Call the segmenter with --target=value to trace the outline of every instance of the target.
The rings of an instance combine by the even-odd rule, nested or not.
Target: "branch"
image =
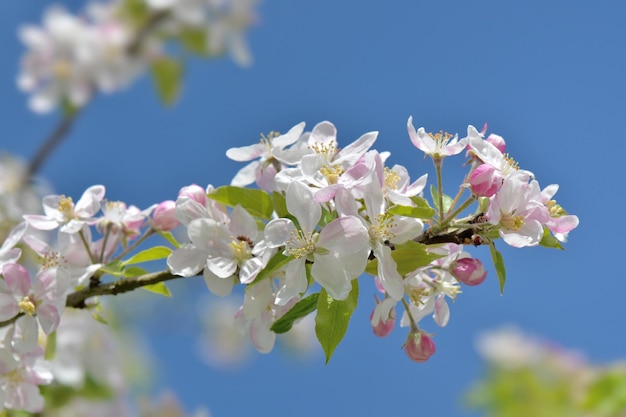
[[[132,291],[138,288],[145,286],[176,279],[185,278],[185,277],[171,274],[168,270],[143,275],[138,277],[121,279],[110,283],[106,283],[93,287],[87,287],[68,295],[66,302],[66,307],[79,308],[87,308],[86,300],[91,297],[105,295],[115,295]]]
[[[56,146],[58,146],[70,131],[79,112],[78,108],[63,117],[55,129],[51,133],[39,149],[29,165],[26,178],[29,179],[39,171],[44,162],[52,152]]]

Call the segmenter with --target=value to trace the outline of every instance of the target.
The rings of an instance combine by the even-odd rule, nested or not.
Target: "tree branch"
[[[76,109],[63,117],[56,127],[44,142],[37,152],[35,156],[29,164],[26,179],[29,179],[39,171],[44,162],[52,152],[62,141],[67,135],[71,129],[80,110]]]
[[[110,283],[104,283],[94,287],[87,287],[68,295],[66,302],[66,307],[79,308],[87,308],[86,300],[91,297],[105,295],[115,295],[132,291],[138,288],[145,286],[176,279],[185,278],[185,277],[171,274],[168,270],[143,275],[138,277],[120,279]]]

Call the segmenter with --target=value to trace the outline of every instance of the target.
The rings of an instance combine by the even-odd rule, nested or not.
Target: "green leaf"
[[[298,301],[289,311],[276,321],[273,324],[270,329],[275,333],[280,334],[288,332],[292,327],[295,321],[306,316],[316,310],[318,301],[319,293],[314,293]]]
[[[403,244],[395,246],[395,250],[392,251],[392,257],[396,262],[398,271],[402,276],[420,267],[426,266],[435,260],[443,257],[444,255],[437,254],[427,251],[428,246],[423,244],[412,241],[409,241]],[[365,272],[374,276],[378,275],[378,260],[374,259],[368,262]]]
[[[626,410],[626,374],[618,369],[614,369],[600,375],[590,384],[584,400],[582,406],[585,411],[594,411],[593,415],[614,416],[622,415],[623,411]]]
[[[156,246],[149,249],[140,252],[136,254],[129,259],[122,262],[123,266],[145,262],[167,258],[173,251],[168,247],[162,246]]]
[[[147,291],[151,292],[168,297],[171,297],[172,295],[168,288],[164,282],[157,282],[159,283],[148,285],[142,286],[141,288]]]
[[[154,60],[151,65],[151,73],[159,96],[164,105],[171,105],[175,102],[179,95],[183,71],[183,67],[181,63],[175,59],[164,56]]]
[[[124,266],[122,262],[120,261],[115,261],[106,265],[98,270],[105,274],[111,275],[113,276],[120,277],[124,276]]]
[[[262,190],[238,187],[229,185],[220,187],[215,190],[207,196],[212,199],[228,206],[233,207],[238,204],[253,216],[259,217],[267,220],[271,219],[273,211],[272,199],[268,193]]]
[[[495,248],[495,245],[491,240],[489,244],[490,246],[490,250],[495,269],[498,276],[501,294],[503,294],[504,287],[506,279],[506,272],[502,256],[500,252]]]
[[[286,201],[285,197],[282,193],[274,191],[271,196],[272,201],[274,210],[279,217],[288,217],[289,213],[286,206]]]
[[[549,229],[545,226],[543,228],[543,235],[541,240],[539,244],[542,246],[549,248],[553,248],[557,249],[564,250],[564,248],[561,243],[553,236]]]
[[[435,213],[435,210],[429,207],[424,208],[422,207],[415,207],[397,205],[389,208],[388,212],[392,214],[402,216],[414,218],[425,219],[429,219],[433,217]]]
[[[124,277],[129,278],[142,276],[147,274],[148,272],[144,269],[140,267],[135,266],[131,266],[124,269]]]
[[[179,37],[180,42],[185,49],[195,54],[203,56],[208,56],[207,39],[207,31],[201,28],[197,28],[186,26],[180,30]]]
[[[158,231],[157,233],[166,240],[173,246],[177,249],[181,247],[181,245],[170,231]]]
[[[57,335],[56,331],[54,331],[49,334],[47,338],[44,358],[47,360],[51,360],[55,357],[56,351],[56,347]]]
[[[319,295],[318,300],[315,330],[318,339],[325,353],[327,365],[335,349],[343,338],[347,330],[350,319],[357,305],[359,289],[358,288],[358,282],[356,279],[352,281],[352,289],[346,300],[334,300],[323,287]]]
[[[253,282],[247,285],[253,285],[267,278],[271,278],[274,273],[279,270],[294,258],[291,256],[286,256],[279,252],[270,259],[268,263],[259,273]]]
[[[434,205],[438,213],[439,210],[439,192],[435,186],[431,184],[430,190]],[[451,206],[453,199],[449,196],[445,194],[442,195],[443,207],[443,212],[446,213],[448,212]]]
[[[131,20],[137,27],[142,26],[146,23],[149,18],[150,11],[145,1],[141,0],[125,0],[120,8],[122,15]]]

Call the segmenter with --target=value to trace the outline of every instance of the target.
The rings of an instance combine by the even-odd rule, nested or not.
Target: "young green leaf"
[[[564,250],[564,248],[561,243],[553,236],[549,229],[545,226],[543,228],[543,235],[541,240],[539,244],[542,246],[549,248],[553,248],[557,249]]]
[[[327,365],[335,349],[343,338],[347,330],[350,319],[357,305],[358,295],[358,282],[356,279],[352,281],[352,289],[346,300],[335,300],[322,288],[318,298],[316,321],[315,329],[316,335],[325,353]]]
[[[179,35],[179,39],[184,48],[190,52],[202,56],[208,56],[207,39],[207,33],[205,29],[187,26],[184,26],[180,31]]]
[[[495,245],[491,240],[489,244],[490,246],[490,250],[495,269],[498,276],[501,294],[503,294],[504,287],[506,279],[506,272],[502,256],[500,252],[495,248]]]
[[[147,291],[151,292],[168,297],[171,297],[172,295],[168,288],[164,282],[159,282],[157,283],[140,287]]]
[[[430,191],[431,195],[435,208],[438,212],[439,210],[439,192],[435,186],[431,184]],[[443,207],[443,212],[446,213],[448,212],[451,206],[453,199],[449,196],[445,194],[442,195]]]
[[[254,285],[259,282],[267,278],[269,278],[277,271],[289,262],[293,258],[290,256],[286,256],[279,252],[278,252],[269,260],[267,265],[261,270],[253,282],[247,285]]]
[[[182,246],[181,245],[170,231],[157,231],[158,234],[166,240],[173,246],[176,248],[180,248]]]
[[[221,186],[207,196],[212,199],[228,206],[233,207],[238,204],[253,216],[268,220],[271,218],[273,211],[272,199],[268,193],[262,190],[238,187],[234,186]]]
[[[170,248],[163,246],[157,246],[140,252],[136,254],[129,259],[122,262],[122,266],[157,260],[166,258],[173,252]]]
[[[398,272],[403,275],[413,271],[418,268],[430,264],[431,262],[444,256],[444,255],[435,254],[427,251],[427,245],[411,241],[409,241],[400,245],[396,245],[394,250],[392,252],[392,258],[396,261]],[[378,260],[374,259],[368,262],[365,272],[374,276],[378,274]]]
[[[276,321],[273,324],[269,329],[278,334],[285,333],[291,329],[295,321],[306,316],[316,310],[318,301],[319,293],[314,293],[298,301],[289,311]]]
[[[171,105],[175,102],[179,95],[183,71],[183,66],[178,60],[164,56],[152,61],[151,68],[151,72],[160,100],[166,105]]]
[[[401,216],[423,219],[429,219],[434,216],[435,210],[429,207],[416,207],[396,205],[388,209],[389,213]]]
[[[136,266],[130,266],[126,268],[125,267],[124,271],[123,276],[127,278],[137,277],[145,275],[148,273],[146,270],[140,267]]]

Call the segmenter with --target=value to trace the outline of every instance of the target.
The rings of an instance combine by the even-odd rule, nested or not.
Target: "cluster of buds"
[[[177,41],[194,53],[206,56],[218,56],[230,51],[238,63],[246,65],[250,60],[243,34],[255,19],[253,11],[255,1],[173,0],[111,0],[107,3],[90,3],[78,17],[58,6],[49,8],[45,13],[42,26],[23,26],[18,33],[28,49],[22,60],[22,70],[18,77],[18,85],[23,91],[33,93],[28,104],[33,111],[46,113],[61,105],[67,110],[83,107],[98,92],[110,93],[122,89],[150,67],[164,100],[168,103],[176,97],[162,91],[160,82],[167,78],[172,82],[180,73],[179,62],[164,55],[164,39]]]
[[[451,316],[448,301],[456,299],[462,287],[482,284],[487,274],[482,262],[463,249],[465,245],[488,246],[502,287],[505,273],[502,257],[494,242],[500,238],[512,247],[536,246],[559,247],[579,221],[554,202],[555,185],[541,190],[532,173],[521,170],[500,149],[503,139],[495,144],[469,125],[467,137],[426,133],[422,127],[416,131],[409,118],[407,131],[413,144],[432,158],[437,172],[437,184],[430,187],[432,206],[423,195],[427,182],[426,173],[412,182],[405,166],[387,164],[389,153],[371,149],[379,132],[369,132],[340,149],[334,124],[323,121],[307,132],[302,122],[282,135],[275,133],[263,137],[259,144],[227,150],[230,159],[250,162],[234,176],[231,185],[219,187],[191,185],[181,188],[176,201],[166,201],[143,210],[123,203],[104,200],[105,188],[99,184],[88,188],[77,202],[60,194],[43,198],[44,215],[23,215],[24,222],[13,229],[0,250],[0,326],[3,332],[0,347],[0,377],[5,407],[38,410],[42,403],[36,387],[53,379],[44,359],[45,337],[59,328],[64,307],[87,309],[97,304],[93,297],[126,292],[141,287],[162,294],[170,294],[163,281],[202,275],[210,293],[223,297],[229,295],[237,284],[245,286],[243,301],[232,324],[261,352],[272,351],[277,334],[289,331],[298,322],[317,309],[315,331],[328,360],[346,331],[359,296],[359,276],[371,274],[380,294],[369,320],[376,336],[387,336],[396,325],[396,307],[403,310],[399,326],[409,328],[404,350],[411,361],[424,362],[435,353],[434,336],[423,329],[422,319],[431,315],[438,326],[446,326]],[[444,159],[467,150],[469,170],[454,199],[443,192],[441,176]],[[31,274],[21,263],[18,243],[27,245],[41,257],[39,268]],[[166,258],[167,270],[151,274],[136,264]],[[139,245],[152,235],[160,235],[169,245],[139,250]],[[180,244],[170,231],[180,226],[189,240]],[[55,244],[49,244],[41,235],[55,231]],[[243,188],[254,182],[258,188]]]

